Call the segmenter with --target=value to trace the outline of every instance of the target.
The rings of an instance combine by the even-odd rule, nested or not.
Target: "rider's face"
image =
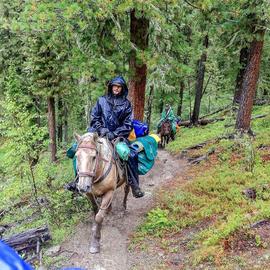
[[[114,95],[119,95],[120,94],[122,90],[122,86],[120,85],[113,85],[112,87],[112,91]]]

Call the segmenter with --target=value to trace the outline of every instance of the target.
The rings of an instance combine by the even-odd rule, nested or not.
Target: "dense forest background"
[[[30,1],[1,1],[1,41],[0,64],[1,104],[1,137],[13,139],[10,150],[22,145],[26,147],[22,152],[35,160],[50,142],[53,162],[56,158],[56,149],[70,142],[74,131],[84,132],[89,122],[89,112],[97,97],[105,93],[107,81],[116,75],[122,74],[130,84],[130,97],[134,104],[135,117],[151,123],[153,130],[165,103],[171,103],[175,112],[185,120],[191,119],[195,125],[199,117],[231,104],[235,101],[240,102],[240,94],[244,71],[252,60],[252,54],[260,59],[252,63],[254,76],[250,79],[254,85],[257,100],[268,99],[270,77],[268,66],[270,56],[268,24],[269,23],[269,1],[215,1],[206,0],[193,2],[185,1]],[[260,66],[260,77],[256,86]]]
[[[0,0],[0,171],[1,177],[0,190],[5,190],[5,194],[0,195],[0,199],[7,208],[13,207],[14,203],[28,200],[34,202],[43,219],[38,221],[37,225],[48,219],[58,232],[55,241],[63,237],[60,227],[66,214],[64,207],[70,211],[83,210],[84,204],[78,198],[78,205],[74,206],[71,199],[59,189],[72,177],[72,167],[65,159],[65,152],[72,142],[74,132],[84,133],[89,123],[90,112],[98,97],[106,93],[108,81],[118,75],[122,75],[129,84],[129,97],[133,105],[135,118],[146,121],[154,132],[165,104],[169,103],[176,114],[192,128],[185,141],[191,141],[193,135],[202,136],[202,140],[198,139],[196,143],[203,141],[203,135],[195,131],[202,117],[207,117],[217,111],[228,109],[230,118],[226,124],[236,130],[254,135],[250,127],[251,116],[253,105],[269,104],[270,94],[270,36],[269,32],[270,4],[269,0],[231,0],[225,1],[215,0],[147,0],[114,0],[46,1]],[[49,199],[50,205],[48,212],[40,209],[40,199],[43,195]],[[4,222],[11,222],[13,213],[11,213]],[[179,143],[176,149],[189,146]],[[216,131],[220,130],[222,126],[217,126]]]

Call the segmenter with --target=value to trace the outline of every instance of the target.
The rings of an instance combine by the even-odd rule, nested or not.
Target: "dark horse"
[[[163,148],[164,148],[166,144],[168,144],[170,138],[172,138],[172,140],[174,140],[174,136],[171,123],[169,120],[164,120],[166,121],[163,121],[160,127],[160,131],[159,131],[161,139],[160,145],[162,149]]]

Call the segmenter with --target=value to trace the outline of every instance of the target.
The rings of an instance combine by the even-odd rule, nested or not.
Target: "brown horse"
[[[113,148],[110,142],[105,138],[99,138],[96,133],[87,133],[82,136],[75,135],[78,145],[76,154],[77,160],[78,182],[77,187],[80,193],[84,193],[91,200],[95,216],[95,219],[92,226],[92,233],[90,247],[90,253],[96,253],[100,252],[100,243],[102,223],[105,215],[110,209],[115,190],[123,184],[125,184],[125,193],[123,203],[124,210],[125,208],[126,210],[127,198],[129,191],[129,187],[127,184],[124,172],[118,169],[113,152]],[[101,198],[101,204],[98,203],[98,198]]]
[[[162,122],[160,129],[160,134],[161,140],[160,145],[163,149],[167,143],[168,145],[169,140],[172,135],[172,128],[171,124],[169,120],[166,120]]]

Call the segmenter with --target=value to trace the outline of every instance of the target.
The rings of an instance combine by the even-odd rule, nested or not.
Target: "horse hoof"
[[[90,253],[93,254],[101,252],[100,251],[100,247],[95,247],[91,246],[90,249]]]

